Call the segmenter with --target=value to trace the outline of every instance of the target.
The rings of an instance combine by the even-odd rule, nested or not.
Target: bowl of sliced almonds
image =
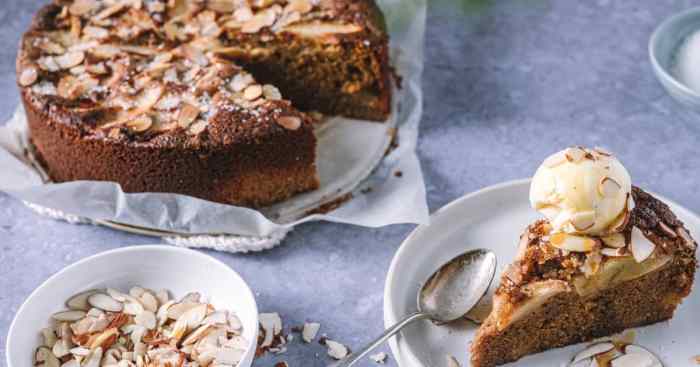
[[[243,279],[232,269],[210,256],[191,250],[166,246],[136,246],[109,251],[89,257],[67,267],[51,277],[35,290],[18,310],[8,333],[6,352],[8,367],[38,366],[47,367],[95,367],[196,366],[249,367],[254,357],[258,335],[258,310],[253,294]]]

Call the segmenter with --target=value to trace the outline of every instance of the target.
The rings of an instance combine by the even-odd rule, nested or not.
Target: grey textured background
[[[465,193],[506,180],[530,176],[543,157],[569,144],[601,145],[617,153],[628,168],[637,184],[665,195],[696,211],[700,211],[698,142],[700,122],[668,97],[654,78],[647,57],[647,41],[653,29],[663,18],[694,5],[694,1],[659,0],[655,1],[621,0],[571,1],[520,0],[468,1],[466,6],[449,6],[450,0],[432,0],[428,22],[424,83],[425,109],[418,149],[426,179],[429,204],[433,211]],[[316,223],[304,225],[293,232],[281,247],[264,253],[249,255],[212,254],[240,272],[257,292],[260,310],[280,312],[287,325],[297,325],[306,320],[321,321],[324,334],[357,348],[381,331],[383,283],[393,253],[414,226],[400,225],[375,230],[336,224]],[[7,330],[17,308],[29,293],[50,275],[78,259],[112,248],[133,244],[154,243],[153,239],[87,226],[75,226],[38,217],[19,202],[0,193],[0,365],[5,363],[4,349]],[[8,118],[17,100],[14,76],[14,57],[18,39],[41,0],[3,0],[0,9],[0,119]],[[276,360],[287,360],[292,367],[325,366],[328,361],[321,345],[301,346],[295,343],[285,355],[260,359],[254,366],[272,366]],[[374,365],[366,360],[361,366]]]

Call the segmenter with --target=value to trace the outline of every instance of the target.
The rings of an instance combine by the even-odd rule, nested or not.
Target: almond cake
[[[684,297],[690,294],[697,265],[695,255],[697,245],[683,224],[665,204],[639,188],[631,185],[628,173],[615,157],[600,149],[591,150],[577,147],[560,152],[545,160],[533,179],[530,195],[532,205],[547,217],[530,225],[521,237],[516,260],[504,270],[493,299],[493,309],[477,332],[471,347],[471,364],[475,367],[491,367],[518,360],[527,355],[617,333],[625,329],[651,324],[671,318]]]
[[[36,155],[54,183],[78,180],[114,181],[126,192],[161,192],[178,193],[229,204],[258,208],[319,187],[316,165],[316,140],[313,130],[315,112],[381,121],[388,117],[390,101],[388,42],[383,16],[372,0],[57,0],[41,9],[22,39],[17,60],[17,78]]]

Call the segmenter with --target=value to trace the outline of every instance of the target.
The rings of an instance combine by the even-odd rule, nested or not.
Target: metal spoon
[[[477,249],[465,253],[454,258],[442,266],[428,278],[417,295],[417,312],[411,314],[388,329],[380,337],[358,352],[350,355],[331,366],[336,367],[350,367],[378,346],[409,324],[419,319],[429,319],[437,323],[447,323],[461,318],[474,307],[487,291],[495,274],[496,266],[496,255],[490,251],[483,249]]]

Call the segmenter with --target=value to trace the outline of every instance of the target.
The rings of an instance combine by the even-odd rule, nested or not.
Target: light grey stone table
[[[569,144],[602,145],[619,154],[637,184],[670,197],[694,211],[700,211],[699,151],[700,119],[685,113],[667,96],[652,75],[647,55],[647,41],[653,29],[662,19],[697,3],[690,0],[671,1],[605,0],[590,1],[500,0],[461,0],[465,5],[448,5],[459,0],[430,0],[424,82],[425,110],[418,149],[427,183],[428,201],[433,211],[464,194],[488,185],[531,175],[541,158]],[[400,225],[377,229],[322,223],[300,225],[277,250],[248,255],[211,254],[239,271],[256,291],[261,311],[278,311],[290,327],[311,319],[322,323],[322,332],[356,349],[383,330],[382,304],[384,279],[393,254],[414,226]],[[0,365],[5,365],[5,340],[11,319],[24,298],[48,276],[80,258],[120,246],[153,243],[155,239],[116,232],[108,229],[67,224],[39,217],[16,200],[0,193]],[[0,9],[0,119],[8,118],[17,101],[14,74],[14,56],[19,37],[42,0],[3,0]],[[285,360],[293,367],[321,367],[329,362],[321,345],[304,346],[294,343],[285,355],[262,358],[254,366],[272,366],[276,361]],[[367,360],[362,366],[375,365]]]

